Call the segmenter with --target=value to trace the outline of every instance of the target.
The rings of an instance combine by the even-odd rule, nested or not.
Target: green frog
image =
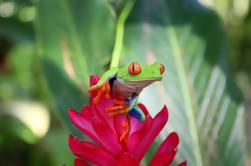
[[[93,104],[98,104],[102,95],[105,95],[105,98],[110,98],[111,96],[114,100],[114,105],[105,109],[106,112],[110,115],[122,114],[127,113],[141,121],[145,121],[145,116],[142,110],[137,106],[137,102],[139,95],[143,89],[153,83],[153,82],[162,80],[162,75],[165,70],[165,66],[158,62],[156,62],[150,65],[143,65],[136,62],[132,62],[128,67],[118,68],[111,68],[103,74],[97,84],[90,87],[89,92],[96,91],[96,95],[93,100]]]

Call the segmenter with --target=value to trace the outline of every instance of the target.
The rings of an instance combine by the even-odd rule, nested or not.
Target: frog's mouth
[[[135,93],[140,93],[138,92],[142,91],[142,89],[148,86],[154,82],[157,81],[159,81],[163,78],[157,77],[155,78],[144,80],[131,80],[129,81],[118,79],[117,80],[121,86],[125,87],[123,88],[134,89],[135,91]]]
[[[150,82],[161,81],[162,79],[162,77],[157,77],[149,79],[135,80],[124,80],[124,82],[135,82],[139,83],[144,82]],[[119,78],[119,80],[120,80],[120,79]]]
[[[161,80],[161,78],[151,79],[152,80],[129,81],[125,81],[118,78],[114,80],[113,80],[111,85],[112,91],[113,94],[121,96],[126,98],[130,97],[134,94],[139,94],[143,89],[151,84],[156,81]],[[110,82],[111,84],[111,81]]]
[[[148,80],[132,81],[124,81],[124,82],[123,84],[128,87],[130,87],[134,89],[135,89],[135,93],[138,93],[144,89],[142,88],[144,88],[150,85],[154,82],[159,80],[161,79],[155,79],[157,80],[151,79],[153,80]]]

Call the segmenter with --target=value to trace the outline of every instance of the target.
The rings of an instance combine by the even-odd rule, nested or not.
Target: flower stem
[[[119,59],[121,55],[123,43],[124,33],[124,28],[125,22],[130,13],[132,9],[134,4],[134,0],[129,0],[125,5],[125,6],[122,11],[118,19],[116,27],[116,32],[114,48],[112,54],[112,58],[110,66],[110,68],[114,67],[118,67],[119,61]]]

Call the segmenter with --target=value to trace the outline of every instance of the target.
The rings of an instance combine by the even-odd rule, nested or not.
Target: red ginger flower
[[[83,132],[93,140],[93,142],[85,141],[81,141],[77,138],[74,138],[71,134],[69,137],[69,146],[73,153],[77,158],[74,163],[75,166],[86,166],[90,163],[100,166],[138,166],[140,163],[146,152],[154,140],[166,123],[168,118],[168,112],[165,105],[160,112],[153,118],[149,114],[147,110],[143,104],[138,104],[146,116],[146,120],[142,122],[128,115],[120,115],[110,116],[103,110],[113,104],[112,99],[106,99],[102,96],[100,103],[95,105],[91,102],[93,97],[91,95],[90,106],[84,106],[81,112],[77,112],[71,109],[68,111],[70,118],[75,125]],[[174,158],[176,154],[179,141],[178,135],[173,131],[160,146],[150,162],[148,166],[168,166]],[[91,79],[91,84],[95,84],[98,80],[98,76],[93,76]],[[128,130],[125,137],[121,138],[125,131]],[[186,162],[179,165],[185,166]],[[128,129],[124,126],[129,126]]]

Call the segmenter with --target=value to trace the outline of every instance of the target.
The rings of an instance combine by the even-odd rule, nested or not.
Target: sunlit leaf
[[[35,27],[37,39],[37,48],[42,70],[44,74],[50,91],[58,109],[63,118],[64,121],[70,123],[67,113],[67,108],[75,108],[79,109],[83,104],[88,102],[88,98],[83,95],[87,93],[90,74],[101,73],[109,62],[113,46],[114,34],[114,23],[111,11],[108,5],[105,1],[93,0],[87,0],[83,1],[79,0],[33,0],[37,11]]]
[[[162,135],[166,135],[171,131],[176,130],[179,134],[181,141],[177,161],[187,160],[189,165],[199,166],[204,165],[243,165],[245,155],[244,129],[243,124],[244,120],[243,115],[244,111],[240,94],[228,72],[228,67],[226,61],[227,49],[225,32],[217,16],[211,11],[200,5],[198,2],[190,0],[158,0],[154,1],[148,0],[138,0],[125,26],[125,37],[123,51],[123,64],[126,65],[132,61],[136,61],[149,64],[155,61],[159,61],[165,65],[167,70],[161,83],[156,83],[148,89],[147,87],[141,95],[141,99],[151,110],[154,115],[161,108],[163,104],[167,104],[170,114],[169,122]]]

